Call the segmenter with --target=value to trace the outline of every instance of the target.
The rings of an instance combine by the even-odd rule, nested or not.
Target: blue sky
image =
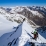
[[[46,6],[46,0],[0,0],[0,6],[31,6],[35,5],[40,6]]]

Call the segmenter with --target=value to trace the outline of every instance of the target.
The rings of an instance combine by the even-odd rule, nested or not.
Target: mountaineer
[[[33,39],[37,39],[38,35],[38,32],[35,30],[32,34],[34,35]]]

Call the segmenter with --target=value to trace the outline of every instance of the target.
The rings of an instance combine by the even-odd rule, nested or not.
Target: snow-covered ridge
[[[30,46],[31,44],[28,44],[30,42],[34,43],[35,44],[35,46],[39,45],[38,46],[42,46],[43,45],[43,46],[46,46],[46,44],[41,44],[41,43],[46,43],[46,39],[38,32],[39,33],[39,37],[37,38],[37,40],[35,40],[31,38],[33,37],[33,34],[31,32],[33,32],[34,31],[34,28],[31,27],[26,21],[17,26],[18,28],[11,28],[15,30],[14,32],[8,33],[3,35],[3,36],[0,38],[0,44],[2,46],[4,45],[4,46],[10,46],[11,45],[11,46],[27,46],[28,45],[28,46]],[[42,34],[46,34],[46,32]],[[11,35],[11,34],[13,34]],[[4,42],[4,41],[6,41]],[[15,36],[15,37],[14,36]],[[28,43],[27,42],[28,42]],[[27,45],[26,45],[27,44]]]

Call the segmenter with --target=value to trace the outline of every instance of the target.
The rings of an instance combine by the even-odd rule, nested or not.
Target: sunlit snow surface
[[[37,40],[35,40],[31,38],[33,37],[33,34],[30,33],[33,32],[35,30],[26,21],[19,25],[18,25],[18,29],[16,30],[16,28],[14,29],[12,27],[9,29],[9,31],[11,31],[12,30],[12,32],[10,32],[3,35],[0,37],[0,44],[2,46],[4,45],[4,46],[7,46],[9,42],[12,42],[11,46],[27,46],[27,45],[30,46],[30,45],[27,43],[32,42],[36,44],[36,46],[39,45],[39,46],[42,46],[42,44],[39,43],[46,43],[46,39],[39,34],[39,37],[37,38]],[[14,39],[17,39],[16,44],[13,43],[16,41]],[[6,30],[8,32],[8,30]],[[14,31],[16,31],[15,33]],[[12,29],[10,30],[10,29]],[[4,30],[3,30],[4,31]],[[13,32],[14,32],[14,33]],[[13,34],[12,33],[13,33]],[[11,35],[12,34],[12,35]],[[11,36],[10,35],[11,35]],[[13,41],[13,42],[12,41]],[[45,45],[44,46],[45,46]]]
[[[3,17],[5,16],[0,14],[0,36],[1,36],[6,33],[11,32],[14,30],[12,29],[13,27],[19,25],[15,22],[11,22],[5,19],[7,18]]]

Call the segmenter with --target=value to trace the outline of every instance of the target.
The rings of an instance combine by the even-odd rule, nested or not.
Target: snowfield
[[[0,38],[3,34],[14,31],[12,30],[13,26],[17,26],[19,24],[15,22],[11,22],[7,20],[4,16],[5,15],[1,15],[0,13]]]

